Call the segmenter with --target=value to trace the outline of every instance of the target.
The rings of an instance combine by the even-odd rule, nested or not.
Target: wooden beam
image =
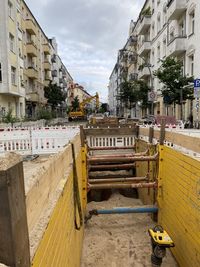
[[[3,162],[3,167],[0,171],[0,262],[7,265],[11,267],[30,267],[29,239],[28,230],[26,210],[25,199],[24,180],[23,167],[21,159],[17,156],[12,154],[0,161]],[[13,163],[13,157],[15,158]]]
[[[135,149],[135,145],[131,146],[125,146],[111,147],[88,147],[88,151],[103,150],[101,151],[110,150],[124,150],[131,149]]]
[[[84,129],[85,135],[88,136],[120,136],[120,135],[124,136],[133,135],[133,137],[136,136],[136,130],[135,126],[134,128],[126,127],[122,127],[124,128],[96,128]]]

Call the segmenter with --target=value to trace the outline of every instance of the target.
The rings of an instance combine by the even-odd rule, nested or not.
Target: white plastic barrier
[[[87,139],[88,145],[91,147],[118,147],[129,146],[133,146],[134,144],[134,137],[132,136],[114,136],[110,137],[108,136],[96,137],[92,136],[88,136]]]
[[[12,152],[17,152],[23,155],[36,154],[43,154],[56,153],[64,147],[69,141],[73,139],[76,134],[79,133],[79,127],[72,127],[54,127],[32,128],[14,128],[0,129],[0,153],[9,152],[14,151]]]

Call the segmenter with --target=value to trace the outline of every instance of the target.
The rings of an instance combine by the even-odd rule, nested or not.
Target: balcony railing
[[[31,55],[33,57],[37,57],[37,49],[34,43],[32,42],[28,43],[26,45],[26,50],[27,54]]]
[[[39,102],[39,96],[37,92],[32,92],[28,94],[27,95],[27,100],[33,102]]]
[[[167,12],[169,21],[170,20],[175,20],[179,18],[180,18],[180,17],[187,8],[187,4],[186,2],[188,1],[184,0],[169,0],[167,5],[168,9]]]
[[[44,54],[49,55],[51,54],[51,49],[49,44],[47,43],[45,44],[43,44],[43,50]]]
[[[151,25],[151,15],[146,15],[140,20],[140,24],[138,28],[138,34],[141,35],[145,34],[150,27]]]
[[[137,63],[137,54],[136,53],[132,53],[134,54],[130,54],[128,57],[128,61],[130,65],[131,64]]]
[[[130,36],[129,41],[129,46],[133,46],[137,44],[137,40],[138,40],[137,36]]]
[[[26,72],[28,77],[34,79],[38,79],[38,72],[33,66],[29,66]]]
[[[136,73],[132,73],[128,76],[128,80],[131,81],[136,81],[138,78],[138,74]]]
[[[51,70],[51,63],[48,61],[44,61],[43,66],[45,70]]]
[[[57,70],[53,70],[52,73],[52,77],[57,77],[58,73],[57,75]]]
[[[36,26],[34,22],[30,19],[26,19],[25,21],[25,25],[26,31],[30,33],[32,35],[36,35]]]
[[[48,81],[52,80],[51,72],[47,72],[45,75],[45,80]]]
[[[151,42],[149,41],[144,41],[144,42],[138,51],[138,54],[141,56],[143,56],[150,52],[151,48]]]
[[[139,71],[138,76],[139,79],[144,79],[150,77],[150,75],[151,75],[148,67],[144,67]]]
[[[168,44],[168,56],[176,56],[185,52],[186,50],[186,36],[177,36],[173,38]]]

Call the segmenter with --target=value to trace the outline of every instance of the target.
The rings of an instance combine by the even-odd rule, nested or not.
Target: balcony
[[[139,79],[144,79],[150,77],[150,72],[148,67],[144,67],[143,69],[139,71],[138,76]]]
[[[20,68],[24,69],[24,61],[22,57],[19,57],[19,62]]]
[[[52,73],[52,77],[57,77],[58,73],[57,75],[57,70],[53,70]]]
[[[140,56],[144,56],[151,51],[151,42],[149,41],[144,41],[144,42],[140,48],[139,47],[138,53]]]
[[[140,24],[138,28],[138,34],[140,35],[144,35],[150,27],[151,25],[151,15],[147,15],[145,16],[144,16],[140,22]]]
[[[45,74],[45,81],[51,81],[52,79],[51,72],[49,72]]]
[[[44,69],[47,70],[51,70],[51,63],[48,61],[44,61],[43,64]]]
[[[54,53],[51,59],[52,63],[56,63],[56,55]]]
[[[136,73],[131,73],[128,78],[129,81],[136,81],[138,78],[138,74]]]
[[[30,33],[32,35],[36,35],[37,30],[36,32],[36,26],[34,22],[30,19],[26,19],[28,20],[25,20],[25,27],[26,31]]]
[[[129,41],[129,46],[133,46],[137,44],[137,40],[138,40],[137,36],[130,36]]]
[[[18,27],[18,38],[21,42],[23,39],[22,32]]]
[[[63,80],[64,82],[63,78],[59,78],[59,83],[62,84],[63,84]]]
[[[38,71],[33,67],[28,67],[27,71],[26,72],[27,76],[32,79],[38,79]]]
[[[128,63],[131,64],[136,64],[137,62],[137,54],[135,53],[131,54],[128,56]]]
[[[37,49],[34,43],[32,41],[31,43],[27,43],[26,46],[26,50],[27,54],[28,54],[33,57],[37,57]]]
[[[27,100],[33,102],[39,102],[39,96],[37,92],[30,92],[32,93],[28,93],[26,97]]]
[[[51,48],[49,44],[47,43],[45,44],[43,44],[43,50],[44,54],[49,55],[51,54]]]
[[[171,40],[168,44],[168,56],[177,56],[185,52],[186,50],[186,36],[178,36]]]
[[[168,3],[167,8],[168,6],[168,10],[167,12],[169,21],[170,20],[175,20],[180,18],[180,17],[186,9],[187,8],[186,1],[187,0],[169,0]]]

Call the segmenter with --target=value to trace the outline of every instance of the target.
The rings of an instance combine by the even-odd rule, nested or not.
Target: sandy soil
[[[126,214],[124,215],[101,215],[93,217],[86,225],[82,259],[82,263],[81,267],[151,267],[151,263],[150,259],[151,253],[151,248],[150,239],[147,230],[155,225],[148,214]],[[137,199],[126,198],[116,192],[108,201],[100,202],[101,203],[93,202],[89,203],[87,209],[121,207],[133,207],[142,205],[141,201]],[[178,267],[174,259],[169,251],[167,251],[167,256],[164,258],[162,267]]]

